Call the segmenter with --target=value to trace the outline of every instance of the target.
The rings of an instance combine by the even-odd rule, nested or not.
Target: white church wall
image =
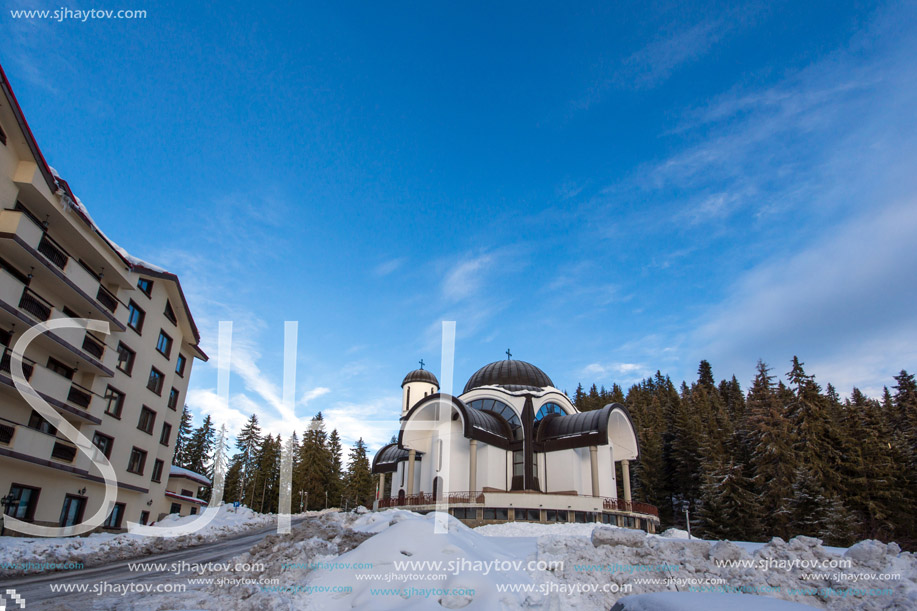
[[[507,451],[478,441],[477,488],[480,490],[486,487],[507,490],[509,481],[507,478]]]

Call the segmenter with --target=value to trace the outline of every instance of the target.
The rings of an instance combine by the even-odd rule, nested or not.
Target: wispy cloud
[[[579,373],[580,379],[590,382],[615,382],[621,385],[626,389],[628,385],[652,375],[652,371],[644,365],[638,363],[616,362],[607,363],[599,362],[587,364]]]
[[[402,257],[387,260],[377,265],[374,270],[374,274],[377,276],[383,277],[391,274],[398,270],[407,262],[407,258]]]
[[[915,361],[917,347],[908,338],[917,338],[917,312],[912,305],[917,299],[917,286],[909,280],[917,276],[917,254],[912,237],[917,234],[917,201],[908,201],[872,210],[824,232],[823,236],[796,254],[772,259],[741,276],[727,298],[707,314],[690,341],[697,354],[735,368],[742,367],[750,374],[754,358],[760,357],[780,368],[795,354],[808,362],[812,371],[847,391],[855,384],[876,393],[881,389],[876,380],[890,381],[893,374]]]
[[[449,301],[459,301],[476,295],[483,283],[486,273],[495,260],[494,254],[482,254],[459,262],[447,272],[442,284],[442,293],[444,298]]]

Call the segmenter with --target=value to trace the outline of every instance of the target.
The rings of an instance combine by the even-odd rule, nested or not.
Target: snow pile
[[[801,611],[814,608],[806,605],[765,597],[755,597],[739,594],[723,594],[672,592],[659,592],[661,593],[644,594],[624,597],[618,601],[611,611],[734,611],[738,609],[745,611]]]
[[[840,609],[917,609],[917,558],[894,545],[865,540],[839,555],[813,538],[797,537],[787,542],[777,538],[766,544],[748,544],[754,551],[727,541],[714,542],[682,538],[674,531],[663,537],[636,530],[589,524],[554,524],[510,523],[470,529],[449,515],[432,513],[425,516],[398,509],[362,514],[336,514],[303,523],[291,539],[277,534],[240,561],[265,564],[265,572],[247,577],[279,579],[273,586],[251,585],[241,598],[238,589],[213,588],[195,604],[214,609],[351,609],[355,608],[392,609],[464,608],[471,609],[563,608],[608,609],[624,596],[666,592],[670,595],[632,598],[648,609],[674,599],[685,604],[697,600],[708,609],[717,609],[716,600],[733,609],[737,606],[731,593],[739,596],[742,608],[794,608],[780,603],[780,598],[817,608]],[[812,568],[845,560],[849,568]],[[433,532],[436,519],[449,528],[443,535]],[[559,562],[553,566],[529,566],[530,561]],[[896,580],[875,580],[878,574],[901,576]],[[860,581],[849,581],[849,575],[871,575]],[[647,572],[627,567],[652,567]]]
[[[508,537],[538,537],[554,535],[568,537],[572,536],[585,537],[591,537],[593,530],[602,525],[597,523],[557,523],[547,524],[524,522],[509,522],[501,524],[494,524],[477,527],[474,531],[485,536]]]
[[[150,537],[125,533],[96,533],[83,537],[38,538],[16,537],[0,537],[0,576],[6,577],[34,572],[46,572],[40,566],[81,562],[86,568],[111,562],[190,547],[213,541],[234,537],[245,532],[270,526],[277,520],[273,514],[259,514],[245,507],[235,508],[229,505],[222,505],[213,521],[196,533],[173,538]],[[174,526],[192,522],[201,516],[188,516],[182,517],[172,514],[157,522],[156,526]],[[22,569],[22,565],[33,568]]]

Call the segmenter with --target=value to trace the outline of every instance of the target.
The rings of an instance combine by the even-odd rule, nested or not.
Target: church
[[[422,367],[407,374],[402,382],[401,424],[397,442],[380,448],[371,467],[378,480],[374,508],[404,507],[421,513],[444,509],[470,526],[510,521],[557,522],[598,522],[655,532],[659,524],[657,508],[631,500],[630,466],[639,458],[639,446],[634,426],[626,407],[615,402],[595,411],[581,412],[541,369],[527,362],[512,359],[509,350],[507,359],[487,364],[473,374],[458,397],[440,393],[437,376]]]

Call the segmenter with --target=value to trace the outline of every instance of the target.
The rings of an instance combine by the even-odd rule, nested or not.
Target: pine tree
[[[330,480],[327,488],[330,499],[338,499],[343,492],[343,481],[344,475],[342,461],[342,448],[339,435],[337,429],[333,429],[328,440],[328,447],[331,457],[331,469]]]
[[[299,450],[299,455],[297,469],[293,475],[294,482],[293,491],[300,496],[294,499],[294,503],[298,503],[311,511],[324,507],[325,499],[325,492],[329,493],[330,502],[336,501],[330,495],[333,482],[333,462],[331,453],[327,445],[327,436],[325,432],[323,417],[319,411],[312,419],[308,429],[304,434]]]
[[[790,489],[795,478],[795,463],[791,440],[792,431],[768,367],[764,362],[758,361],[757,372],[748,394],[745,420],[740,434],[750,459],[754,487],[761,510],[764,530],[784,538],[788,537],[791,514],[789,503]]]
[[[373,502],[375,489],[365,445],[361,437],[350,451],[349,462],[346,473],[344,486],[345,490],[345,498],[349,500],[352,506],[361,505],[369,508]]]
[[[187,405],[184,405],[176,440],[172,464],[180,467],[187,468],[188,464],[187,448],[192,431],[192,423],[193,425],[192,415]]]
[[[257,468],[256,459],[262,443],[257,416],[253,413],[240,431],[236,438],[237,457],[239,477],[239,488],[249,503],[253,494],[253,475]]]
[[[211,421],[211,417],[207,414],[201,426],[194,430],[188,443],[187,448],[187,468],[199,474],[207,474],[212,458],[215,431]]]

